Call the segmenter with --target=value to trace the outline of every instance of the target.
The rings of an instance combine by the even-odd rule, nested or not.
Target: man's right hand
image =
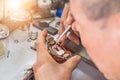
[[[75,34],[76,29],[75,28],[75,24],[74,19],[71,13],[69,5],[67,5],[67,7],[66,5],[63,11],[63,12],[60,23],[62,24],[60,24],[59,35],[62,34],[65,29],[68,25],[72,25],[72,29],[74,31],[70,34],[69,39],[73,41],[77,44],[79,45],[80,43],[79,37]],[[62,43],[66,38],[66,36],[64,36],[61,40]]]

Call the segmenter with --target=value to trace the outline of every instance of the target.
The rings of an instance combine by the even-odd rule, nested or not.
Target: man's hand
[[[59,35],[62,34],[65,29],[68,25],[72,25],[72,27],[73,33],[72,31],[69,37],[69,39],[73,41],[77,44],[79,45],[80,43],[79,37],[75,34],[75,24],[74,19],[71,13],[69,5],[68,5],[66,6],[65,7],[63,11],[62,18],[61,16],[61,21],[59,22],[61,22],[59,31]],[[64,36],[61,41],[62,43],[66,38],[66,36]]]
[[[37,60],[33,67],[34,72],[35,76],[35,79],[38,80],[70,80],[71,78],[71,74],[75,67],[76,67],[80,60],[80,56],[75,56],[66,61],[65,63],[61,64],[57,63],[51,56],[48,52],[47,48],[45,44],[45,39],[47,35],[47,31],[46,30],[42,32],[38,37],[36,45],[37,49]]]

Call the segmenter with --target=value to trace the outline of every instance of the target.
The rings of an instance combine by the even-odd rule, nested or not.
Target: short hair
[[[116,13],[120,11],[120,0],[82,0],[82,4],[83,10],[87,16],[89,18],[87,19],[97,20],[102,18],[109,17],[111,15]]]

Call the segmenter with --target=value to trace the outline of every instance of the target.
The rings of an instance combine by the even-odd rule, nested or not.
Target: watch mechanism
[[[59,44],[56,44],[56,42],[53,37],[52,38],[49,34],[46,39],[46,44],[49,52],[55,60],[59,63],[63,63],[64,62],[69,58],[73,56],[72,52],[68,50]]]

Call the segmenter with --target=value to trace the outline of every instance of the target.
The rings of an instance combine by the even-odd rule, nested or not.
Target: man
[[[80,36],[82,44],[86,49],[89,55],[93,61],[99,69],[105,76],[107,79],[112,80],[120,80],[120,36],[120,4],[120,0],[70,0],[70,11],[72,11],[68,13],[67,19],[64,19],[64,24],[63,26],[70,24],[72,24],[72,28],[75,33],[78,32]],[[79,56],[75,56],[71,58],[64,63],[63,64],[59,64],[54,61],[49,54],[45,45],[45,38],[47,34],[47,32],[45,31],[43,31],[38,38],[37,42],[37,46],[38,56],[36,64],[35,63],[34,68],[35,76],[36,80],[70,80],[71,78],[71,74],[74,69],[78,63],[80,59],[80,57]],[[76,38],[75,36],[71,38],[74,39],[75,42],[79,44],[77,37]],[[72,16],[69,14],[72,13]],[[61,29],[64,30],[64,27]]]

